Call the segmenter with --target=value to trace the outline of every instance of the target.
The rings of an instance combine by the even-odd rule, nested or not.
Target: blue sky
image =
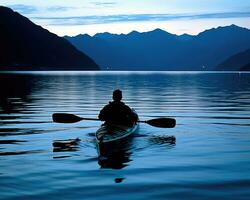
[[[250,28],[250,0],[160,0],[81,0],[46,0],[0,0],[1,5],[10,7],[31,19],[34,22],[61,36],[66,35],[76,35],[82,33],[87,33],[92,35],[99,32],[126,33],[136,30],[142,32],[152,30],[156,28],[160,28],[169,32],[177,34],[189,33],[190,34],[197,34],[206,29],[234,24],[245,27]]]

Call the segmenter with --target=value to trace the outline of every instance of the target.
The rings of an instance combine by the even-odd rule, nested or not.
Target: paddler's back
[[[100,111],[99,118],[100,120],[105,121],[106,124],[116,124],[129,126],[133,126],[134,122],[136,122],[138,119],[138,115],[128,106],[124,103],[120,101],[115,101],[111,102],[107,105]]]

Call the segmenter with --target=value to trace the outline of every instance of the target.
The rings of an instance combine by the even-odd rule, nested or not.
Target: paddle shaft
[[[147,123],[147,121],[143,121],[140,120],[136,122],[140,123]]]
[[[102,121],[100,119],[94,118],[86,118],[80,117],[82,121],[83,120],[96,121]]]
[[[102,121],[99,119],[95,118],[91,118],[79,117],[79,121],[83,120],[94,121]],[[147,121],[136,121],[139,123],[147,123]]]
[[[80,116],[81,120],[97,121],[102,121],[100,119],[94,118],[87,118],[83,117],[85,118],[81,117]],[[147,121],[137,121],[135,122],[142,123],[147,123]]]
[[[161,125],[157,126],[157,125],[153,123],[153,124],[149,122],[152,120],[145,120],[143,121],[139,120],[135,122],[140,123],[146,123],[146,124],[158,127],[161,127],[170,128],[170,127],[169,123],[170,124],[170,121],[168,121],[168,125],[167,126],[163,126]],[[97,121],[102,121],[100,119],[94,118],[86,118],[80,117],[82,121],[83,120],[87,120],[94,121],[92,120]],[[174,124],[173,126],[172,124],[171,127],[173,127],[175,126],[175,124],[175,123],[176,122],[171,122],[173,124]],[[171,120],[173,119],[168,119]],[[155,120],[157,120],[156,118]]]
[[[78,122],[84,120],[88,120],[101,121],[100,119],[94,118],[85,118],[77,116],[78,115],[63,113],[54,113],[52,116],[53,121],[59,123],[73,123]],[[140,123],[145,123],[152,126],[163,128],[171,128],[175,127],[176,123],[175,119],[171,118],[155,118],[157,119],[153,119],[144,121],[136,121]]]

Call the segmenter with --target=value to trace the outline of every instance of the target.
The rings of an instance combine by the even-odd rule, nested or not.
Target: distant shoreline
[[[228,73],[228,74],[233,73],[233,74],[240,73],[250,73],[249,71],[145,71],[141,70],[137,71],[115,70],[117,71],[107,70],[88,70],[84,71],[84,70],[79,71],[73,70],[69,71],[71,70],[62,71],[64,70],[51,70],[45,71],[31,70],[29,71],[0,71],[0,74],[117,74],[115,73],[124,74],[212,74],[219,73],[223,74]]]

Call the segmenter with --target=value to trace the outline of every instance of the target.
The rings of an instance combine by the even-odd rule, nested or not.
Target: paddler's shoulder
[[[108,105],[120,105],[124,106],[126,104],[124,102],[120,101],[121,102],[114,101],[110,101]]]

